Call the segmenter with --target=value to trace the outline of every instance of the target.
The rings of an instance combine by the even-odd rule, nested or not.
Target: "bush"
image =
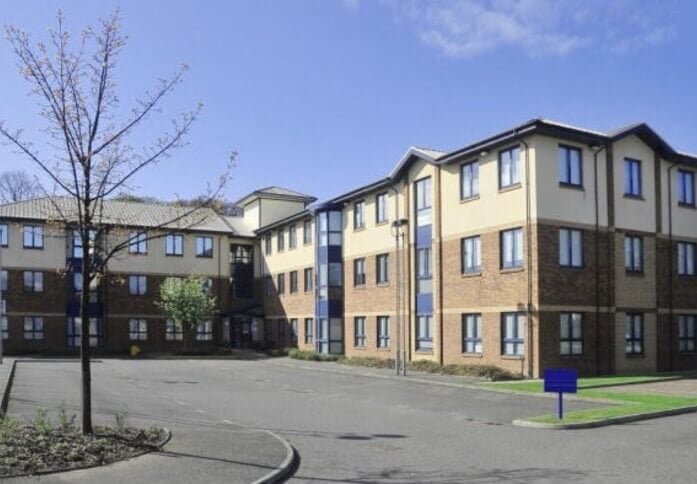
[[[307,361],[337,361],[341,358],[336,355],[330,355],[322,354],[310,351],[300,350],[296,348],[292,348],[288,350],[288,355],[290,358]]]
[[[441,366],[432,361],[426,360],[417,360],[409,363],[410,370],[448,375],[463,376],[483,378],[493,381],[520,379],[521,377],[499,367],[492,365],[475,365],[453,364]]]
[[[353,366],[361,366],[373,368],[395,368],[395,359],[387,359],[372,357],[342,357],[338,362],[342,364]]]

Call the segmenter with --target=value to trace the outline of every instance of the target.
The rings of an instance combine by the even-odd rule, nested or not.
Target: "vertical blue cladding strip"
[[[432,227],[429,223],[429,225],[417,226],[416,231],[416,239],[415,243],[417,248],[427,248],[432,246]]]
[[[433,300],[432,293],[417,293],[416,298],[416,314],[431,314],[433,311]]]

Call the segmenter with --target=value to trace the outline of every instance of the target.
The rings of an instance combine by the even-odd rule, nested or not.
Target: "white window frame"
[[[583,231],[578,229],[559,228],[559,264],[561,267],[576,268],[582,268],[584,264],[583,237]]]

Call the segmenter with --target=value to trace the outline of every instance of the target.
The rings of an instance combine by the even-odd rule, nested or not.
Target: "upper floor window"
[[[479,273],[481,270],[481,241],[480,236],[474,236],[461,239],[461,272],[464,274]]]
[[[679,242],[677,246],[678,248],[678,275],[692,276],[696,274],[695,267],[695,255],[697,244],[686,242]]]
[[[23,247],[26,248],[39,249],[43,249],[44,245],[44,229],[42,226],[30,225],[25,225],[23,228]]]
[[[308,268],[304,269],[304,291],[307,292],[311,292],[313,289],[313,269],[311,268]]]
[[[284,251],[285,247],[285,235],[283,229],[279,229],[277,232],[277,251],[280,252]]]
[[[285,274],[282,273],[277,275],[277,290],[278,294],[284,294],[285,292]]]
[[[627,272],[643,272],[643,242],[641,237],[626,235],[625,238],[625,268]]]
[[[624,185],[625,195],[639,197],[642,195],[641,161],[629,158],[625,158],[624,163]]]
[[[290,293],[297,293],[298,291],[298,275],[297,271],[291,271],[289,276],[290,282]]]
[[[7,291],[8,289],[8,271],[6,270],[0,270],[0,291]]]
[[[431,261],[432,253],[431,248],[418,248],[416,251],[416,269],[417,285],[416,289],[418,294],[427,294],[433,292],[432,281],[432,259]]]
[[[581,313],[560,313],[560,355],[583,355],[583,319]]]
[[[386,193],[381,193],[376,196],[376,200],[375,204],[376,212],[376,224],[379,224],[388,221],[388,204],[387,206],[388,194]]]
[[[134,254],[147,254],[147,238],[145,233],[131,232],[129,236],[129,242],[128,249],[129,253]]]
[[[682,205],[695,206],[695,196],[694,173],[695,172],[683,170],[678,170],[678,202]]]
[[[354,345],[357,347],[365,347],[366,343],[365,318],[366,317],[354,317]]]
[[[165,336],[166,341],[183,341],[183,326],[181,322],[178,322],[172,319],[166,319]]]
[[[463,200],[479,195],[479,165],[478,161],[472,161],[462,165],[460,169],[460,198]]]
[[[520,147],[518,146],[505,150],[499,152],[499,188],[504,188],[515,185],[520,184]]]
[[[427,177],[414,182],[415,202],[415,206],[417,218],[417,226],[431,225],[431,209],[432,205],[431,192],[431,178]]]
[[[3,340],[8,340],[9,338],[9,330],[8,317],[6,316],[1,316],[0,319],[0,328],[1,336]]]
[[[482,329],[481,314],[462,314],[462,349],[463,353],[482,354]]]
[[[143,275],[130,275],[129,278],[129,295],[144,295],[147,290],[147,277]]]
[[[416,328],[416,350],[432,350],[433,346],[432,327],[432,315],[417,315]]]
[[[506,230],[501,232],[501,268],[506,269],[523,267],[523,235],[521,227],[516,229]]]
[[[165,241],[165,254],[168,256],[183,256],[183,236],[178,234],[171,234],[166,236]]]
[[[559,265],[565,267],[582,267],[583,263],[583,255],[582,232],[581,230],[573,229],[559,229]]]
[[[43,272],[33,271],[26,271],[23,273],[24,289],[25,292],[43,292],[44,288],[43,279]]]
[[[627,355],[636,354],[643,354],[643,349],[644,332],[643,329],[643,315],[638,313],[628,313],[625,317],[625,351]]]
[[[559,179],[560,184],[581,187],[582,185],[582,158],[580,149],[561,145],[558,148],[558,157]]]
[[[387,254],[381,254],[376,257],[376,284],[384,284],[388,283],[389,255]]]
[[[83,258],[84,250],[84,246],[80,232],[76,230],[73,232],[72,249],[73,258]],[[93,254],[95,245],[97,231],[93,230],[89,230],[90,248],[90,254]]]
[[[502,354],[507,355],[520,356],[524,354],[524,336],[526,317],[524,313],[502,313],[502,328],[501,332],[502,338]]]
[[[693,352],[697,350],[697,317],[694,315],[681,315],[678,320],[679,328],[678,332],[679,346],[679,352]]]
[[[212,237],[198,236],[200,237],[196,237],[196,256],[199,257],[209,258],[213,257],[213,241]]]
[[[307,245],[312,243],[312,224],[311,220],[305,220],[303,226],[303,242],[306,246]]]
[[[297,228],[295,224],[293,224],[289,226],[289,248],[294,250],[297,246]]]
[[[359,201],[354,204],[354,229],[361,229],[365,227],[365,219],[364,215],[365,207],[365,201]]]
[[[365,285],[366,281],[365,266],[365,258],[359,258],[354,260],[354,286],[361,286]]]
[[[390,322],[389,317],[385,316],[377,316],[377,348],[389,348],[390,342]]]
[[[8,225],[3,223],[4,224],[0,224],[0,247],[8,247],[9,236],[7,235],[9,234],[8,230]]]
[[[272,236],[270,232],[265,235],[264,242],[265,247],[264,251],[265,255],[271,255],[272,251]]]

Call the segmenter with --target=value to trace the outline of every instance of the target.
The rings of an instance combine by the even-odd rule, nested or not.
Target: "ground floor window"
[[[67,346],[75,348],[80,347],[81,343],[82,328],[81,319],[80,317],[69,317],[67,323]],[[102,331],[101,330],[101,321],[97,318],[90,318],[89,327],[89,344],[92,348],[98,346],[101,342]]]
[[[390,324],[389,317],[385,316],[379,316],[377,319],[377,344],[378,348],[389,348],[390,344]]]
[[[560,355],[583,355],[583,318],[581,313],[560,313]]]
[[[129,339],[132,341],[143,341],[147,340],[147,321],[144,319],[129,319]]]
[[[213,328],[212,321],[208,320],[196,324],[196,341],[212,341],[213,337]]]
[[[165,332],[165,339],[168,341],[183,341],[183,327],[182,323],[171,319],[167,319],[166,323]]]
[[[297,344],[298,338],[298,320],[294,318],[290,320],[291,342],[293,344]]]
[[[524,313],[502,313],[502,327],[501,331],[502,339],[502,355],[522,356],[524,353],[524,336],[526,317]]]
[[[366,342],[365,325],[365,317],[354,317],[354,343],[355,347],[365,347]]]
[[[679,352],[693,352],[697,350],[697,316],[693,315],[681,315],[678,320],[679,324]]]
[[[313,318],[305,318],[305,328],[304,336],[305,344],[311,344],[313,341],[313,328],[314,322]]]
[[[643,341],[644,337],[643,324],[643,315],[638,313],[628,313],[625,317],[625,333],[626,355],[637,355],[643,353]]]
[[[287,321],[288,320],[283,319],[279,319],[278,322],[278,326],[279,344],[284,345],[286,340],[285,337],[285,332]]]
[[[7,340],[9,337],[9,329],[8,318],[7,316],[3,316],[0,320],[0,327],[1,335],[3,340]]]
[[[463,353],[482,354],[482,331],[481,314],[462,314],[462,349]]]
[[[416,350],[430,350],[433,348],[432,327],[432,315],[417,315],[416,338]]]
[[[30,316],[24,318],[24,340],[42,340],[44,336],[44,322],[42,317]]]

